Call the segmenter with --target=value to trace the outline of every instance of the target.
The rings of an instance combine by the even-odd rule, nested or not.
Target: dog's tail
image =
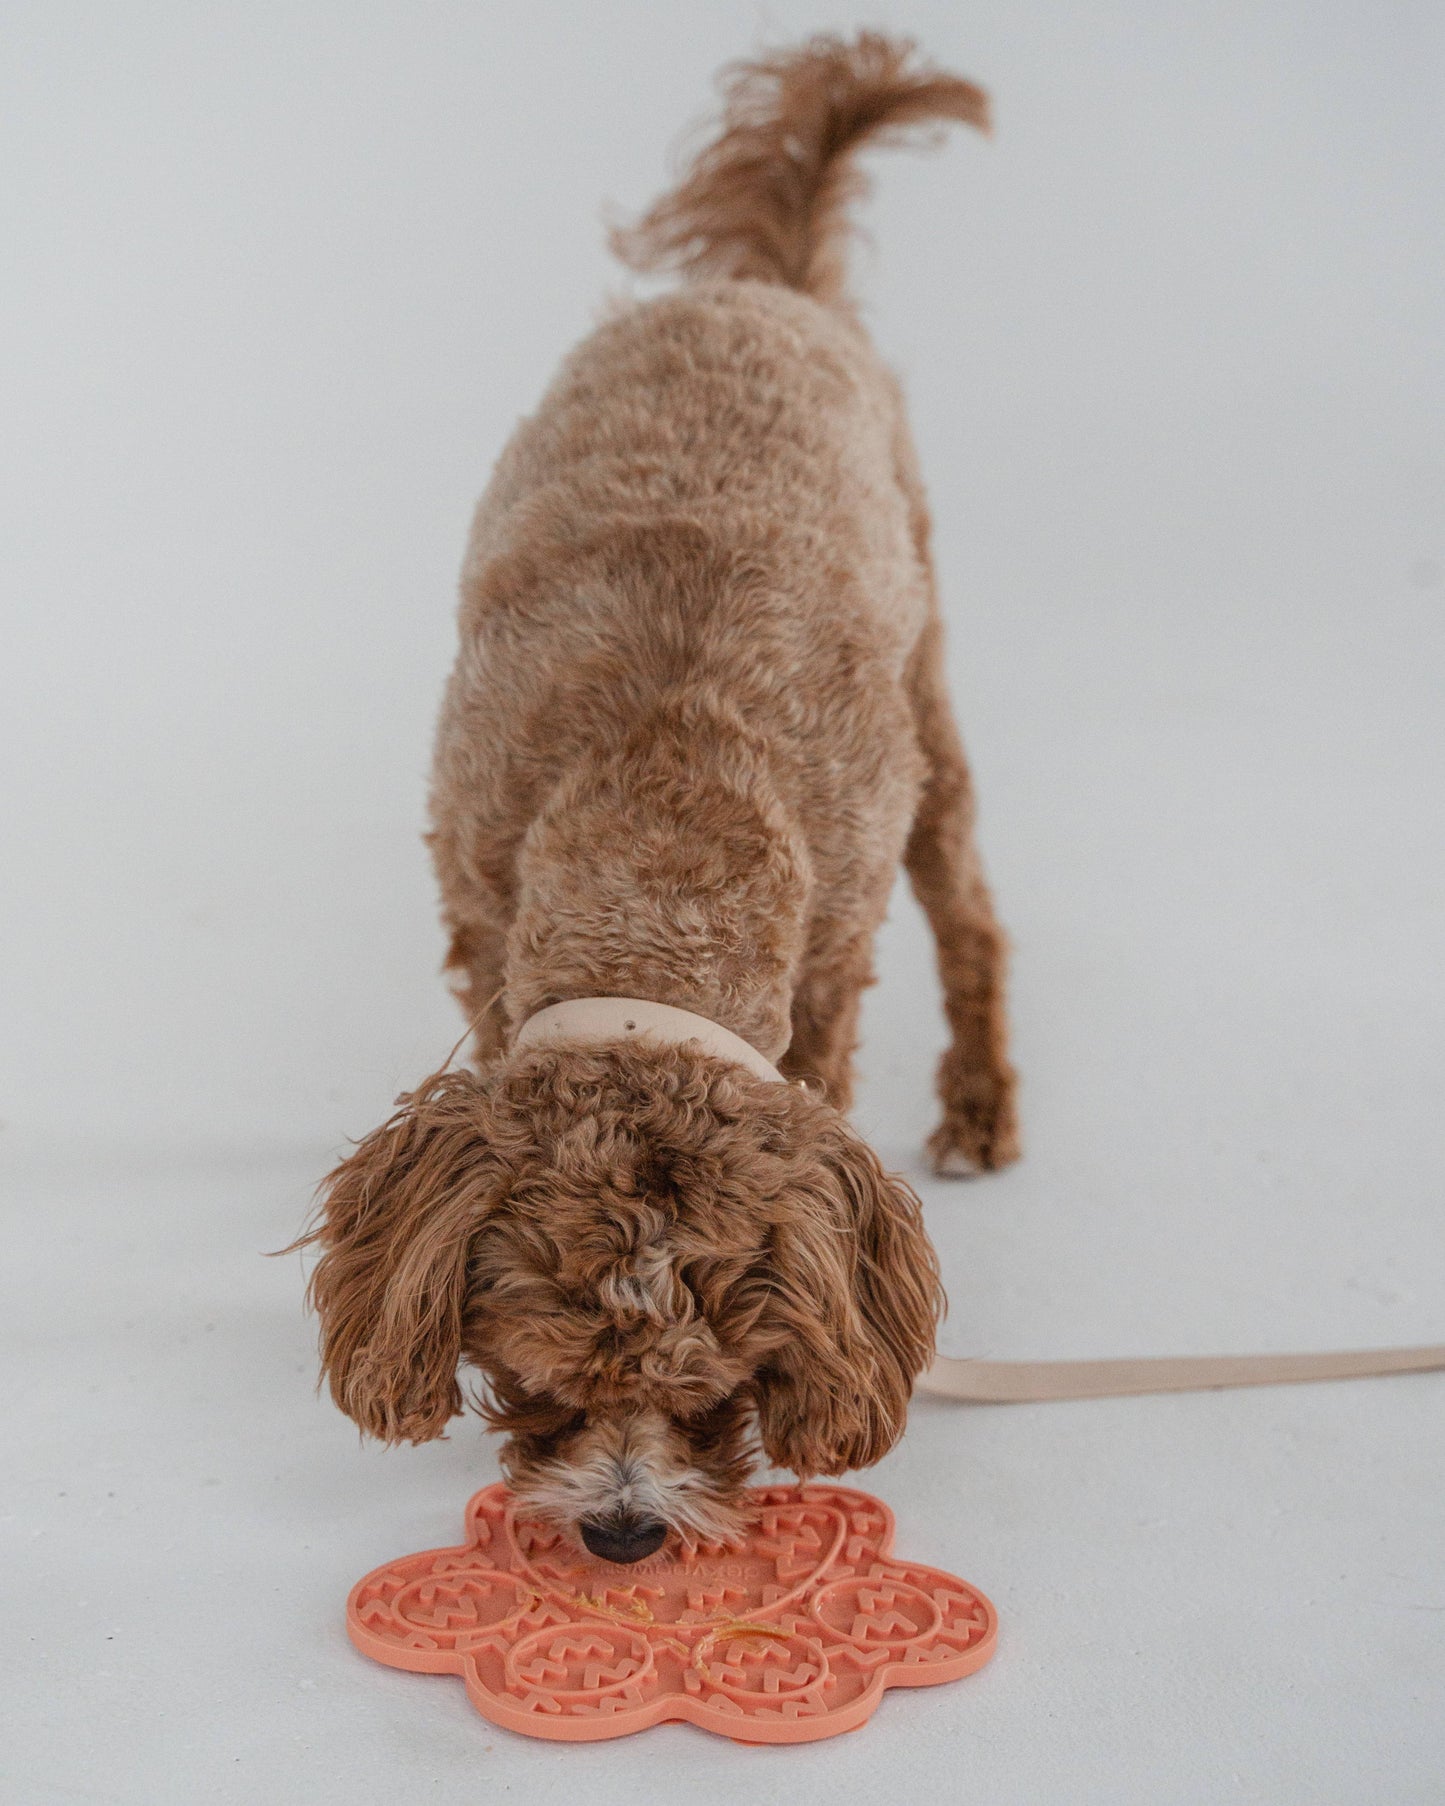
[[[869,138],[896,141],[914,126],[949,119],[989,130],[988,96],[981,88],[923,63],[912,43],[864,31],[850,41],[831,35],[816,36],[795,49],[729,67],[720,79],[724,106],[717,133],[693,159],[678,186],[658,200],[638,223],[611,233],[612,249],[638,271],[670,270],[697,277],[747,278],[785,285],[833,303],[842,298],[848,207],[865,187],[852,155]]]

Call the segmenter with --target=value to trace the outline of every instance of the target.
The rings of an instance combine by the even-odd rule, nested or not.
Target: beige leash
[[[1291,1354],[1017,1362],[940,1358],[915,1382],[917,1391],[968,1403],[1001,1404],[1124,1396],[1356,1378],[1445,1369],[1445,1345]]]
[[[1002,1404],[1122,1396],[1341,1379],[1445,1369],[1445,1346],[1298,1354],[1035,1362],[960,1360],[941,1357],[916,1381],[918,1391],[970,1403]],[[769,1082],[785,1082],[776,1068],[754,1046],[710,1019],[685,1010],[644,999],[597,997],[567,1000],[541,1009],[521,1024],[514,1041],[515,1050],[562,1045],[603,1045],[631,1039],[696,1046],[714,1057],[738,1063]]]

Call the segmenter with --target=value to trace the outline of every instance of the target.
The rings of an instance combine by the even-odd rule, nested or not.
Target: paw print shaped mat
[[[353,1588],[347,1606],[348,1633],[360,1651],[395,1668],[462,1676],[471,1701],[487,1720],[544,1739],[584,1741],[619,1737],[669,1719],[684,1720],[744,1742],[789,1743],[824,1739],[864,1723],[888,1687],[933,1685],[972,1673],[993,1654],[998,1620],[987,1598],[951,1574],[892,1557],[893,1514],[870,1494],[824,1485],[752,1489],[753,1528],[741,1549],[710,1547],[621,1567],[585,1555],[552,1529],[517,1518],[507,1489],[493,1484],[468,1504],[464,1544],[407,1556],[374,1570]]]

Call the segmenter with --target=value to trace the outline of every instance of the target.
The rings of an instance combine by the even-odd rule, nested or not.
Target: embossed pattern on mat
[[[531,1736],[580,1741],[619,1737],[671,1718],[685,1720],[740,1741],[785,1743],[818,1740],[863,1724],[888,1687],[933,1685],[981,1668],[993,1652],[998,1625],[985,1596],[950,1574],[892,1556],[893,1515],[880,1501],[862,1492],[825,1485],[753,1489],[754,1526],[745,1544],[619,1566],[589,1557],[548,1527],[518,1519],[506,1488],[494,1484],[475,1495],[467,1508],[464,1544],[410,1555],[373,1570],[352,1589],[347,1608],[348,1633],[361,1651],[396,1668],[461,1675],[473,1704],[488,1720]]]

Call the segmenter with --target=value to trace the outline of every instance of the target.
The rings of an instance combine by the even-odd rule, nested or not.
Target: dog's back
[[[546,837],[545,814],[586,817],[579,789],[610,770],[622,796],[593,810],[594,832],[620,832],[629,790],[685,782],[697,818],[727,814],[726,797],[749,794],[771,872],[770,911],[789,933],[769,955],[743,934],[738,957],[795,968],[821,920],[869,933],[883,911],[923,783],[924,765],[904,676],[931,610],[926,517],[896,384],[875,354],[842,289],[847,204],[859,192],[850,154],[868,138],[941,117],[986,124],[986,98],[970,83],[915,67],[907,49],[867,34],[848,44],[829,39],[737,72],[728,89],[723,128],[675,190],[613,243],[637,268],[677,270],[686,280],[675,292],[615,314],[570,355],[535,415],[518,428],[477,511],[463,577],[462,652],[443,713],[436,764],[433,839],[466,1007],[479,1011],[501,977],[526,881],[518,867]],[[635,872],[589,873],[599,909],[635,909]],[[735,833],[725,880],[744,893],[751,879]],[[682,859],[687,841],[675,817],[653,823]],[[553,919],[541,933],[591,940]],[[787,1023],[748,1025],[774,1040]],[[551,870],[556,846],[533,863]]]
[[[797,666],[848,648],[858,683],[883,673],[895,680],[921,626],[924,600],[908,499],[899,477],[903,427],[895,386],[860,330],[846,317],[792,290],[748,280],[706,282],[630,309],[598,329],[571,354],[538,411],[515,434],[476,513],[464,577],[463,631],[492,639],[488,623],[527,590],[527,640],[493,642],[492,675],[511,695],[526,673],[506,665],[542,667],[555,707],[601,654],[615,673],[618,709],[631,710],[657,687],[704,677],[752,714],[771,711],[767,693],[804,675]]]

